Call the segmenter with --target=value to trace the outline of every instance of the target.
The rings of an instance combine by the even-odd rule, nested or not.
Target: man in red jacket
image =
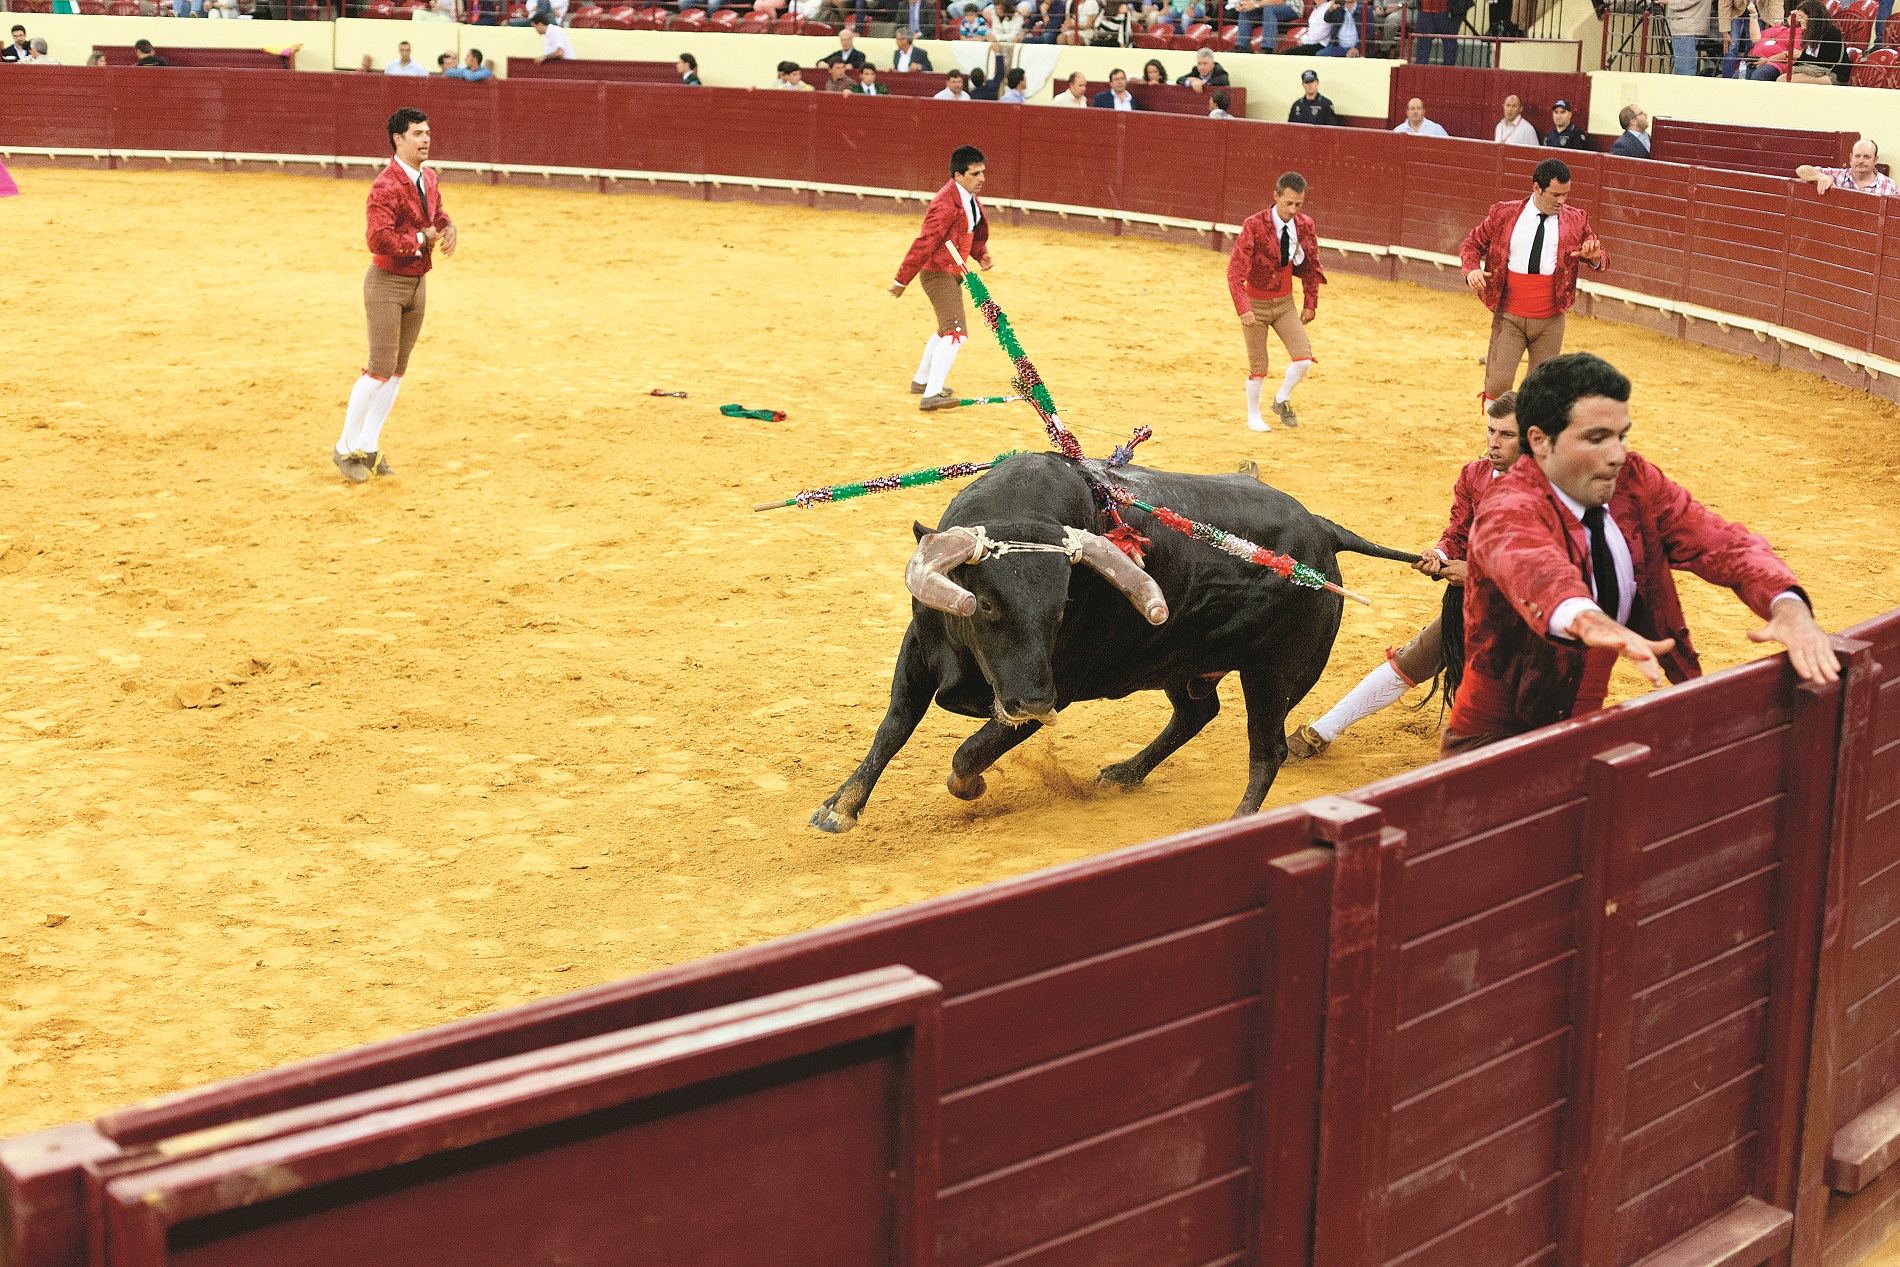
[[[380,433],[395,400],[424,319],[427,276],[435,243],[440,242],[446,256],[456,251],[456,228],[444,213],[434,171],[425,168],[432,144],[427,116],[415,108],[402,108],[390,116],[387,127],[394,157],[373,183],[366,203],[366,238],[373,260],[365,275],[363,290],[369,341],[369,362],[352,389],[343,430],[331,459],[348,481],[361,484],[373,474],[394,473],[380,449]]]
[[[921,395],[920,409],[927,411],[954,406],[958,396],[946,387],[947,376],[967,334],[960,278],[962,271],[945,246],[952,243],[965,262],[973,261],[986,272],[994,264],[987,246],[989,225],[977,196],[986,182],[986,160],[980,149],[968,145],[956,147],[950,159],[951,179],[935,196],[928,206],[920,232],[902,261],[889,291],[900,298],[911,280],[921,275],[923,287],[937,318],[937,332],[930,338],[910,387],[913,394]]]
[[[1423,552],[1414,570],[1449,583],[1443,611],[1397,652],[1388,649],[1386,661],[1366,675],[1337,705],[1312,723],[1302,725],[1288,735],[1289,754],[1295,759],[1319,756],[1351,726],[1398,701],[1409,689],[1449,669],[1445,683],[1447,697],[1455,692],[1462,669],[1463,630],[1461,593],[1465,580],[1469,532],[1478,503],[1520,456],[1515,392],[1507,392],[1488,408],[1485,456],[1464,465],[1456,481],[1450,518],[1436,546]],[[1444,624],[1456,623],[1450,640],[1444,636]]]
[[[1794,671],[1810,682],[1832,682],[1838,678],[1839,663],[1795,576],[1765,539],[1712,513],[1628,446],[1630,381],[1606,362],[1585,352],[1556,357],[1529,374],[1519,392],[1518,417],[1525,456],[1489,491],[1476,513],[1468,553],[1465,596],[1465,671],[1440,747],[1444,755],[1462,752],[1602,707],[1616,658],[1628,658],[1652,684],[1683,681],[1701,674],[1672,576],[1676,566],[1734,591],[1766,624],[1749,638],[1785,645]]]
[[[1462,243],[1460,258],[1470,287],[1494,315],[1481,406],[1510,390],[1521,358],[1528,352],[1530,371],[1561,353],[1567,312],[1574,303],[1580,258],[1598,272],[1607,268],[1607,257],[1583,210],[1566,205],[1571,187],[1571,170],[1559,159],[1546,159],[1535,168],[1531,196],[1496,203]]]
[[[1298,172],[1286,172],[1277,180],[1273,205],[1245,219],[1229,260],[1227,275],[1231,296],[1240,321],[1249,363],[1247,386],[1248,427],[1257,432],[1270,430],[1261,413],[1260,399],[1269,368],[1267,329],[1276,331],[1291,361],[1281,388],[1273,399],[1272,410],[1287,426],[1298,426],[1298,419],[1290,404],[1290,393],[1311,368],[1315,358],[1304,328],[1316,317],[1319,288],[1326,280],[1319,260],[1315,221],[1301,211],[1307,184]],[[1303,303],[1296,316],[1292,295],[1292,279],[1300,277]]]

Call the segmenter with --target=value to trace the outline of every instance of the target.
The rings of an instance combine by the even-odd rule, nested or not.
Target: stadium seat
[[[566,23],[570,28],[587,29],[598,27],[606,11],[596,4],[584,4],[571,9]]]
[[[777,35],[798,35],[802,21],[796,16],[778,17],[772,21],[770,29],[771,33]]]
[[[363,5],[360,17],[368,19],[394,20],[399,16],[394,5],[387,0],[374,0]]]
[[[1213,28],[1207,23],[1194,23],[1187,26],[1183,32],[1172,39],[1171,47],[1178,51],[1193,52],[1204,46],[1211,45],[1215,37]]]
[[[1845,6],[1835,20],[1837,27],[1840,31],[1844,45],[1864,49],[1870,44],[1877,11],[1875,0],[1854,0]]]
[[[112,0],[107,6],[107,14],[114,16],[140,16],[140,9],[136,0]]]
[[[1162,36],[1149,33],[1144,33],[1134,36],[1133,47],[1140,49],[1166,50],[1172,48],[1172,38],[1168,36]]]
[[[1274,52],[1284,54],[1299,43],[1299,36],[1303,34],[1306,28],[1306,23],[1300,22],[1282,29]]]
[[[506,5],[504,20],[511,23],[517,19],[526,19],[528,15],[527,5],[519,0],[514,0]]]
[[[1900,12],[1896,12],[1889,19],[1884,31],[1884,37],[1876,42],[1885,47],[1894,47],[1900,44]]]
[[[691,32],[705,29],[708,17],[703,9],[693,8],[681,13],[674,17],[667,28],[675,31]]]
[[[105,0],[77,0],[78,12],[83,15],[105,16],[107,12]]]
[[[638,11],[632,5],[618,5],[602,14],[597,24],[603,29],[629,31],[635,29]]]
[[[807,36],[830,36],[835,34],[835,30],[830,24],[821,22],[806,22],[801,24],[799,34]]]
[[[752,34],[766,34],[772,30],[772,20],[771,15],[764,13],[750,12],[738,24],[736,29],[739,33]]]
[[[1881,48],[1865,54],[1851,72],[1850,83],[1854,86],[1877,88],[1900,88],[1900,53],[1892,48]]]
[[[649,6],[635,9],[630,30],[663,30],[669,17],[667,10],[656,7]]]
[[[1228,24],[1221,28],[1217,37],[1215,47],[1222,52],[1230,52],[1234,51],[1237,28],[1236,24]]]
[[[740,18],[737,10],[723,9],[713,15],[706,23],[707,31],[730,32],[734,30]]]

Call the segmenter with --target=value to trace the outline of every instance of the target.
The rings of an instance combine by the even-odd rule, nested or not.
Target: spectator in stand
[[[1301,21],[1305,17],[1304,4],[1264,4],[1256,9],[1255,15],[1260,23],[1259,47],[1262,52],[1271,53],[1278,49],[1280,23]],[[1243,47],[1242,32],[1247,28],[1243,27],[1236,31],[1236,49]]]
[[[922,37],[926,30],[934,36],[937,31],[937,18],[936,5],[930,0],[900,0],[894,7],[898,22],[897,30],[907,34],[913,39]],[[927,63],[923,68],[929,70]]]
[[[564,20],[569,0],[533,0],[532,7],[533,11],[529,17],[510,21],[510,26],[533,26],[535,17],[545,15],[552,20],[552,25],[559,26]]]
[[[1031,29],[1024,37],[1024,42],[1051,44],[1057,43],[1064,29],[1068,14],[1067,0],[1037,0],[1031,12],[1024,17]]]
[[[848,27],[839,32],[838,36],[840,47],[819,60],[818,66],[844,65],[854,74],[864,66],[866,60],[863,51],[855,48],[855,31]]]
[[[1710,0],[1667,0],[1666,15],[1672,50],[1672,70],[1674,74],[1693,76],[1699,72],[1698,40],[1709,31],[1712,5]]]
[[[1415,9],[1416,0],[1409,5],[1407,0],[1374,0],[1362,34],[1365,42],[1362,48],[1363,55],[1384,58],[1395,58],[1399,56],[1399,49],[1408,7]]]
[[[1329,99],[1319,93],[1317,72],[1308,68],[1301,73],[1302,97],[1294,101],[1289,111],[1288,122],[1333,126],[1343,125]]]
[[[1081,0],[1071,8],[1057,41],[1065,45],[1078,46],[1092,44],[1095,27],[1100,18],[1102,7],[1101,0]]]
[[[538,64],[553,60],[573,60],[575,55],[570,41],[564,29],[553,22],[547,12],[537,12],[531,22],[532,27],[543,39],[543,54],[535,59]]]
[[[1797,51],[1793,64],[1791,77],[1793,83],[1826,84],[1842,81],[1846,67],[1844,41],[1820,0],[1802,0],[1788,16],[1792,31],[1799,34],[1789,42]],[[1779,78],[1779,69],[1774,76],[1763,76],[1759,68],[1752,78]]]
[[[1544,147],[1584,150],[1590,148],[1587,134],[1575,124],[1572,107],[1566,99],[1558,99],[1552,106],[1553,130],[1545,134],[1543,141]]]
[[[1133,23],[1132,0],[1106,0],[1106,6],[1102,14],[1096,21],[1088,42],[1095,47],[1131,47],[1133,36]]]
[[[1324,0],[1310,15],[1306,27],[1289,53],[1312,56],[1359,57],[1357,27],[1352,8],[1342,0]]]
[[[11,42],[0,50],[0,62],[14,63],[30,61],[31,57],[31,48],[24,25],[15,24],[11,29]]]
[[[1165,66],[1158,59],[1150,59],[1144,64],[1141,74],[1141,83],[1145,85],[1167,85],[1169,80]]]
[[[968,78],[962,70],[953,70],[946,74],[946,87],[935,94],[933,99],[968,102],[973,99],[967,90]]]
[[[1231,97],[1227,89],[1214,89],[1210,95],[1211,106],[1208,117],[1215,119],[1230,119],[1237,117],[1230,113]]]
[[[957,38],[969,40],[983,39],[990,37],[991,29],[989,21],[982,12],[972,8],[964,11],[957,19]]]
[[[140,39],[135,44],[134,48],[138,56],[135,64],[142,67],[149,66],[169,66],[168,61],[156,52],[151,42],[147,39]]]
[[[50,56],[45,38],[36,37],[31,40],[32,53],[30,59],[30,64],[39,65],[61,65],[58,61]]]
[[[1450,66],[1457,61],[1457,42],[1449,37],[1457,33],[1459,18],[1450,12],[1450,0],[1419,0],[1415,29],[1418,36],[1425,37],[1415,40],[1415,60],[1422,64],[1429,65],[1439,62]]]
[[[1424,104],[1421,98],[1413,97],[1407,103],[1405,120],[1395,127],[1393,131],[1407,136],[1448,137],[1446,131],[1438,124],[1427,118]]]
[[[892,71],[902,73],[914,71],[930,72],[932,67],[928,54],[923,50],[915,46],[913,31],[901,29],[895,35],[896,49],[893,55]]]
[[[1068,77],[1066,89],[1055,94],[1051,104],[1060,107],[1089,107],[1089,102],[1086,91],[1088,78],[1084,72],[1075,71]]]
[[[1001,44],[1018,44],[1023,43],[1027,29],[1024,14],[1017,8],[1007,3],[1002,3],[983,10],[985,35],[979,35]]]
[[[798,64],[791,61],[781,61],[777,66],[776,80],[774,87],[781,90],[788,90],[805,92],[814,91],[811,85],[805,82]]]
[[[356,69],[357,73],[369,74],[380,73],[374,65],[371,54],[364,53]]]
[[[494,78],[492,70],[485,65],[483,55],[479,49],[470,49],[465,58],[462,66],[450,69],[446,73],[447,78],[469,81],[480,81]]]
[[[1019,67],[1008,70],[1004,79],[1005,89],[1000,96],[998,101],[1004,104],[1027,104],[1027,98],[1025,89],[1027,77],[1025,70]]]
[[[1877,196],[1900,197],[1900,184],[1878,170],[1878,146],[1872,139],[1862,139],[1853,145],[1848,168],[1818,168],[1808,165],[1800,165],[1794,175],[1799,179],[1815,185],[1817,192],[1824,194],[1831,188],[1843,188]]]
[[[1767,13],[1772,23],[1778,26],[1783,22],[1783,0],[1723,0],[1719,0],[1724,56],[1720,72],[1723,78],[1747,78],[1753,40],[1750,35],[1752,16],[1758,20],[1763,13]]]
[[[1207,89],[1230,86],[1227,72],[1217,63],[1211,50],[1207,48],[1200,48],[1196,54],[1195,67],[1176,81],[1177,85],[1189,87],[1198,93]]]
[[[682,15],[692,9],[703,7],[708,17],[722,8],[723,0],[678,0],[678,10]],[[563,11],[561,15],[564,19],[565,4],[562,5]]]
[[[967,73],[967,90],[972,101],[996,101],[1001,94],[1001,78],[988,75],[982,67],[973,67]]]
[[[435,73],[446,75],[447,71],[454,67],[455,55],[452,51],[444,51],[438,55]]]
[[[1516,94],[1506,96],[1503,105],[1503,117],[1494,129],[1494,141],[1503,144],[1537,147],[1540,143],[1535,128],[1522,116],[1522,102]]]
[[[860,72],[857,81],[848,85],[847,92],[859,95],[890,95],[890,90],[888,86],[878,82],[877,72],[874,66],[867,64]]]
[[[682,86],[701,86],[701,81],[698,74],[696,57],[692,53],[682,52],[676,60],[676,69]]]
[[[504,0],[470,0],[468,11],[469,20],[473,25],[495,26],[500,24],[505,12]]]
[[[1092,103],[1094,107],[1122,111],[1136,111],[1142,108],[1128,89],[1127,77],[1124,70],[1117,68],[1110,73],[1108,90],[1096,95]]]
[[[105,53],[101,50],[95,49],[90,55],[86,64],[87,68],[98,67],[102,68],[107,65]]]
[[[1612,145],[1611,154],[1627,157],[1648,158],[1650,154],[1651,139],[1649,135],[1650,119],[1640,107],[1627,104],[1619,113],[1619,124],[1624,130]]]
[[[825,68],[828,76],[826,81],[819,91],[830,93],[842,93],[849,92],[854,81],[850,67],[845,62],[840,61],[826,64]]]

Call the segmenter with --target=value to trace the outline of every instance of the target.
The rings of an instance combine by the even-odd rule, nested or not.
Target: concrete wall
[[[214,48],[278,48],[302,42],[295,64],[298,70],[329,70],[333,68],[333,34],[330,24],[306,22],[191,20],[100,16],[23,14],[18,12],[1,15],[5,28],[17,24],[27,27],[29,36],[46,38],[51,56],[67,66],[83,66],[95,45],[130,45],[144,37],[162,48],[170,40],[182,46]]]

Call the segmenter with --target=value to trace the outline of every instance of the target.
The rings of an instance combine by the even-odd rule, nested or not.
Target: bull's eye
[[[987,598],[979,598],[977,602],[978,611],[985,616],[993,616],[997,613],[994,604]]]

